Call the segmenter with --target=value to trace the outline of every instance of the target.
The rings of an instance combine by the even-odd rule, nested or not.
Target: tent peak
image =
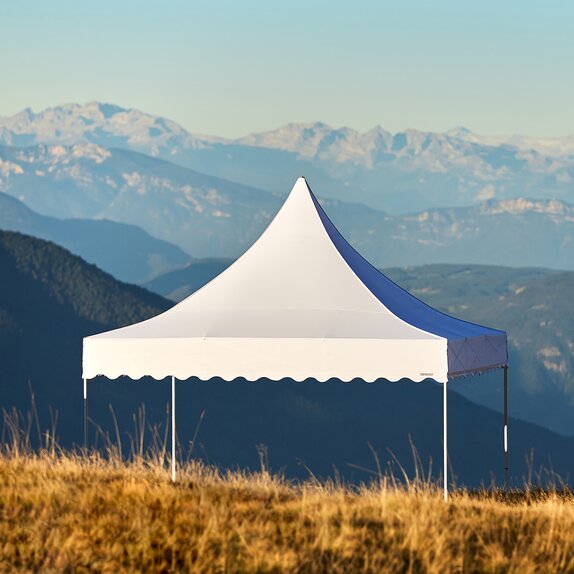
[[[310,199],[314,197],[312,192],[304,176],[301,176],[297,178],[291,190],[283,207],[288,203],[299,203],[298,199],[300,200],[306,198],[303,205],[307,205],[307,209],[315,204],[312,199]],[[300,210],[301,206],[300,204],[299,208]],[[311,210],[315,212],[315,209]]]
[[[298,177],[292,189],[292,193],[299,189],[301,191],[306,191],[307,193],[311,193],[311,190],[309,186],[305,177],[303,176],[299,176],[301,177]]]

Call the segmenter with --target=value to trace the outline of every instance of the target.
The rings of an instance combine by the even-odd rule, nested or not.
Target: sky
[[[0,2],[0,116],[9,116],[29,106],[35,111],[69,102],[104,101],[171,118],[193,132],[231,137],[275,128],[289,122],[323,121],[337,127],[348,126],[364,132],[378,124],[393,132],[408,128],[440,132],[461,125],[481,134],[504,135],[564,136],[574,134],[574,2],[550,0],[406,0],[400,1],[276,0],[21,0]]]

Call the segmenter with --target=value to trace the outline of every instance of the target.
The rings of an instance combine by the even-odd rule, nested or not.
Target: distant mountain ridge
[[[0,191],[17,198],[38,213],[56,218],[106,219],[138,226],[154,237],[174,244],[196,257],[237,257],[246,250],[264,229],[281,205],[283,196],[202,174],[138,152],[103,147],[95,144],[78,144],[71,146],[41,144],[24,148],[0,146]],[[564,200],[517,199],[491,200],[467,207],[431,209],[416,213],[394,216],[361,205],[329,199],[320,199],[327,213],[349,241],[374,264],[385,267],[437,263],[505,264],[574,269],[574,207]],[[536,239],[524,250],[524,234]],[[310,180],[312,189],[323,190]]]
[[[23,148],[0,146],[0,191],[17,198],[38,213],[52,217],[71,218],[107,219],[139,226],[153,236],[178,245],[187,252],[197,256],[226,254],[230,248],[235,256],[241,253],[263,229],[279,207],[280,199],[270,193],[202,174],[138,152],[119,149],[109,149],[93,144],[79,144],[70,146],[42,145]]]
[[[427,151],[438,151],[441,147],[452,155],[452,159],[470,153],[476,152],[481,146],[486,149],[504,147],[508,150],[515,149],[524,153],[535,152],[541,156],[566,159],[574,154],[574,137],[550,138],[536,138],[525,136],[484,136],[476,134],[465,128],[457,128],[441,132],[430,132],[413,129],[393,133],[378,125],[363,133],[348,127],[335,128],[323,122],[311,122],[309,123],[290,123],[273,130],[257,133],[253,133],[231,141],[236,144],[285,150],[298,153],[302,157],[309,159],[324,157],[331,159],[339,163],[354,162],[372,166],[385,158],[385,154],[395,154],[399,157],[422,155]],[[440,163],[435,166],[440,170]]]
[[[214,143],[237,144],[295,151],[306,157],[315,157],[320,150],[337,141],[347,141],[357,144],[372,143],[362,147],[368,150],[381,144],[388,148],[396,148],[410,136],[419,140],[432,135],[444,137],[481,145],[496,146],[506,145],[526,151],[531,150],[550,157],[557,157],[574,155],[574,137],[536,137],[520,135],[502,136],[479,135],[464,127],[458,127],[442,132],[426,132],[410,128],[395,134],[378,125],[363,133],[348,127],[335,128],[323,122],[289,123],[276,129],[247,135],[237,138],[230,138],[201,134],[193,134],[174,121],[137,110],[103,102],[92,101],[85,104],[71,103],[44,109],[36,113],[29,107],[10,117],[0,117],[0,141],[6,145],[23,146],[40,143],[60,143],[69,145],[88,141],[104,143],[101,138],[124,138],[127,145],[147,147],[148,151],[152,149],[152,142],[158,150],[164,145],[201,148]]]
[[[193,261],[180,269],[165,273],[141,285],[149,290],[175,302],[179,302],[201,288],[227,268],[235,260],[220,258],[208,258]]]
[[[101,143],[105,145],[116,144],[112,147],[122,147],[122,141],[127,146],[149,146],[151,141],[157,147],[170,143],[183,147],[195,147],[204,145],[218,138],[196,137],[173,121],[155,116],[133,109],[128,109],[115,105],[93,101],[83,105],[73,103],[46,109],[36,114],[29,108],[11,117],[0,119],[0,141],[5,144],[21,147],[43,143],[60,143],[64,145],[71,145],[79,143]]]
[[[166,272],[182,266],[190,261],[190,256],[174,245],[152,237],[138,227],[106,220],[72,219],[59,219],[38,214],[15,198],[0,192],[0,230],[16,231],[55,242],[123,281],[133,283],[142,283]]]
[[[407,130],[393,134],[378,126],[362,134],[349,128],[334,128],[319,122],[308,124],[290,124],[277,129],[232,140],[192,134],[174,122],[138,111],[95,102],[84,105],[70,104],[47,109],[36,114],[28,109],[10,118],[0,118],[0,142],[12,146],[28,146],[42,143],[72,145],[80,143],[94,143],[101,146],[133,150],[166,160],[200,172],[282,194],[298,175],[305,174],[321,188],[326,197],[363,204],[397,214],[439,207],[467,206],[483,200],[521,197],[574,200],[574,142],[573,138],[543,139],[538,146],[535,139],[515,137],[508,140],[477,136],[462,128],[439,133]]]

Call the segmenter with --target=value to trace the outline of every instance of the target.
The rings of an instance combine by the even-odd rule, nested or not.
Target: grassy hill
[[[514,493],[507,499],[499,493],[458,491],[446,504],[434,485],[414,481],[409,487],[398,487],[388,478],[366,487],[352,489],[340,484],[322,485],[312,481],[296,485],[266,474],[220,473],[196,464],[186,466],[175,485],[158,462],[141,461],[130,465],[74,456],[0,456],[0,552],[1,571],[79,572],[84,571],[190,572],[331,573],[365,572],[370,573],[421,572],[441,574],[464,572],[573,572],[574,548],[571,543],[574,515],[572,493],[559,491]]]

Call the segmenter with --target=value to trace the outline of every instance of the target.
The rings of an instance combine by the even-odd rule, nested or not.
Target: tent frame
[[[447,397],[448,381],[443,384],[443,492],[444,500],[448,501],[449,490],[448,483],[448,401]],[[504,454],[505,486],[505,491],[508,495],[509,489],[508,433],[508,365],[503,366],[504,382],[503,436]],[[171,375],[171,478],[172,482],[176,482],[176,377]],[[84,448],[87,453],[88,446],[88,379],[84,378],[83,381],[84,403]]]

